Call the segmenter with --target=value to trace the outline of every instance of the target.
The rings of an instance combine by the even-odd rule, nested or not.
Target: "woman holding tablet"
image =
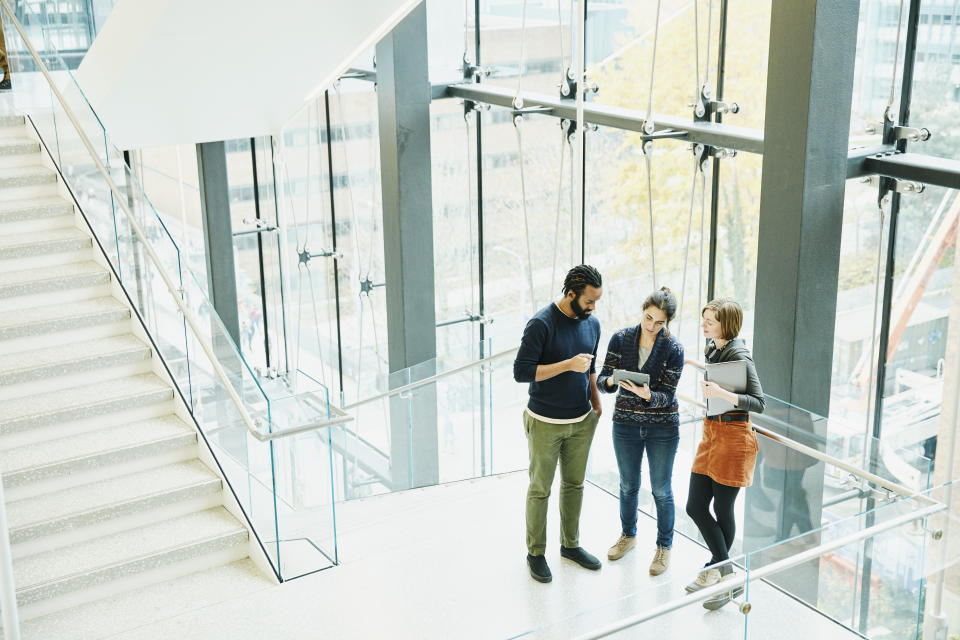
[[[679,441],[679,418],[675,390],[683,368],[684,354],[682,345],[670,335],[668,326],[676,311],[677,303],[672,291],[664,287],[648,296],[642,306],[641,322],[636,326],[623,329],[614,334],[609,343],[603,368],[597,380],[599,390],[609,393],[617,392],[613,424],[613,439],[620,480],[620,505],[621,535],[608,552],[609,560],[618,560],[635,546],[642,458],[646,450],[650,483],[656,506],[658,529],[655,554],[649,570],[651,575],[659,575],[668,569],[674,529],[675,508],[671,484],[673,464]]]
[[[765,400],[750,352],[743,339],[738,338],[743,316],[741,306],[730,298],[720,298],[709,302],[702,310],[702,331],[706,340],[705,357],[708,364],[738,361],[744,361],[746,370],[746,388],[741,394],[726,390],[715,382],[701,381],[702,393],[705,399],[721,399],[733,406],[731,410],[704,418],[703,437],[699,445],[692,467],[686,511],[696,524],[712,555],[696,579],[685,588],[693,592],[733,577],[733,567],[728,562],[718,567],[710,566],[727,561],[735,532],[734,504],[740,488],[751,485],[758,448],[757,438],[751,426],[749,412],[762,413],[765,406]],[[718,609],[737,596],[742,587],[730,592],[724,592],[705,601],[702,605],[709,610]],[[715,515],[710,513],[711,501]]]

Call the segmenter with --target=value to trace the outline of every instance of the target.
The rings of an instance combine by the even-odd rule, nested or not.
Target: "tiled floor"
[[[704,549],[682,537],[675,541],[672,567],[665,575],[652,579],[647,572],[655,536],[655,522],[641,515],[640,547],[619,561],[607,563],[604,552],[620,533],[616,499],[589,484],[585,491],[581,544],[604,560],[603,570],[591,573],[559,558],[558,544],[551,544],[547,556],[555,576],[552,584],[536,584],[527,573],[523,540],[523,513],[526,478],[523,472],[349,502],[338,509],[342,565],[272,588],[245,563],[221,570],[209,588],[187,577],[166,589],[155,587],[143,590],[141,602],[131,595],[26,624],[25,638],[232,638],[510,638],[571,638],[684,595],[682,588],[705,560]],[[855,636],[765,584],[751,586],[752,611],[746,618],[732,605],[711,613],[696,604],[621,633],[615,637],[743,639],[745,620],[750,620],[749,638],[776,639],[842,638]],[[558,539],[555,497],[551,506],[550,541]]]

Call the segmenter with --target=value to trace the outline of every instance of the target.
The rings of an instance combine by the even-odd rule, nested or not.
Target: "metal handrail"
[[[518,351],[519,347],[514,347],[471,362],[453,369],[401,386],[342,407],[343,410],[355,409],[360,406],[400,394],[424,386],[431,384],[437,381],[476,367],[481,366],[514,354]]]
[[[12,567],[12,558],[2,479],[2,472],[0,472],[0,607],[2,611],[4,638],[8,640],[19,640],[20,634],[15,586]]]
[[[268,436],[258,428],[258,422],[251,417],[215,355],[212,347],[204,338],[192,313],[182,299],[182,290],[174,284],[167,274],[138,222],[126,203],[126,195],[122,193],[99,158],[95,149],[57,87],[46,66],[30,42],[22,26],[5,0],[0,0],[0,4],[6,13],[10,22],[21,36],[23,42],[57,99],[92,159],[96,168],[105,180],[116,202],[127,217],[131,226],[151,260],[202,349],[207,356],[218,378],[223,382],[228,394],[240,413],[241,418],[251,433],[262,440]]]
[[[603,627],[576,637],[575,640],[595,640],[611,635],[649,620],[696,603],[716,595],[729,592],[749,582],[764,578],[807,562],[829,552],[936,513],[947,509],[947,505],[934,501],[925,507],[826,543],[821,544],[796,554],[757,569],[751,569],[744,573],[723,582],[676,599],[642,613],[627,617]],[[931,499],[927,496],[916,494],[912,497]]]

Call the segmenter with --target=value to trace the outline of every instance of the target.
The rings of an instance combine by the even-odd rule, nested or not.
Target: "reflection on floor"
[[[205,591],[184,578],[182,593],[146,594],[158,600],[140,605],[130,601],[107,603],[28,623],[25,638],[270,638],[505,638],[525,635],[531,638],[570,638],[682,596],[683,588],[706,558],[706,550],[685,538],[676,538],[670,571],[654,579],[647,568],[654,550],[655,522],[641,515],[639,547],[617,562],[606,562],[605,551],[619,536],[617,499],[589,484],[585,490],[581,543],[605,562],[601,571],[589,572],[559,557],[556,497],[551,500],[548,560],[555,576],[552,584],[540,584],[530,579],[525,562],[523,516],[526,473],[522,472],[348,502],[337,509],[342,565],[274,587],[249,572],[250,567],[233,567],[233,573],[219,578],[235,582],[219,591],[221,598],[191,596],[191,590]],[[711,613],[696,604],[621,633],[614,637],[744,639],[744,624],[749,621],[748,637],[767,640],[858,637],[769,586],[751,585],[752,612],[746,617],[733,605]]]

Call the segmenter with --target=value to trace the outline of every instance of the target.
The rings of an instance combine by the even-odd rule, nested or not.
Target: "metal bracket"
[[[381,287],[385,287],[385,283],[374,283],[368,276],[360,280],[361,295],[371,295],[374,288]]]
[[[892,130],[894,139],[897,140],[905,140],[911,142],[919,142],[928,140],[931,136],[931,132],[926,128],[919,128],[899,126],[894,126]]]
[[[682,138],[687,136],[689,132],[676,129],[663,129],[649,134],[643,134],[641,137],[642,140],[647,141],[662,139],[677,138]]]
[[[900,193],[922,193],[925,189],[925,185],[922,183],[917,181],[903,180],[893,180],[893,191]]]
[[[473,112],[479,112],[486,111],[490,109],[491,105],[487,103],[480,103],[470,100],[463,100],[464,116],[468,115]]]
[[[708,145],[698,144],[694,144],[691,148],[697,160],[698,169],[702,172],[705,173],[709,163],[714,148]]]
[[[312,258],[328,258],[332,257],[336,260],[343,260],[343,255],[342,251],[322,250],[316,253],[311,252],[305,248],[304,250],[298,253],[299,264],[307,265]]]
[[[738,103],[734,102],[727,103],[714,101],[709,103],[709,110],[713,113],[724,113],[737,114],[740,110],[740,106]]]
[[[252,219],[244,218],[241,222],[246,225],[252,226],[255,228],[232,232],[232,237],[236,237],[267,232],[277,231],[277,227],[269,224],[266,220],[260,219]]]
[[[492,324],[494,320],[493,318],[473,313],[470,309],[465,309],[463,317],[453,320],[441,322],[436,324],[437,328],[468,322],[478,322],[482,325]]]
[[[559,89],[561,99],[569,99],[577,97],[578,85],[576,78],[576,73],[569,67],[564,75],[564,80],[561,84],[557,85]],[[595,94],[599,92],[599,86],[595,83],[591,83],[589,77],[584,74],[585,93],[590,93]]]
[[[711,121],[713,114],[718,114],[729,113],[734,114],[739,113],[741,106],[736,102],[724,102],[712,100],[712,87],[707,83],[702,86],[696,102],[688,103],[688,106],[694,110],[694,121]]]
[[[522,98],[518,97],[514,102],[515,107],[511,112],[513,115],[513,122],[516,127],[521,123],[524,115],[539,113],[548,114],[554,110],[550,107],[542,106],[522,107]],[[521,105],[520,107],[516,107],[517,103]]]
[[[489,77],[492,73],[492,68],[473,65],[464,55],[462,62],[461,70],[465,80],[475,81],[476,78]]]
[[[561,119],[560,124],[561,128],[565,131],[568,143],[572,145],[575,143],[575,135],[577,128],[577,124],[575,120]],[[591,123],[585,123],[585,131],[598,131],[598,125]]]
[[[884,129],[884,122],[867,122],[865,126],[865,133],[870,134],[868,135],[882,134]]]
[[[925,186],[922,182],[907,180],[900,180],[885,176],[874,175],[865,177],[861,181],[864,183],[879,187],[878,198],[878,204],[882,205],[888,198],[891,193],[921,193],[925,190]]]

